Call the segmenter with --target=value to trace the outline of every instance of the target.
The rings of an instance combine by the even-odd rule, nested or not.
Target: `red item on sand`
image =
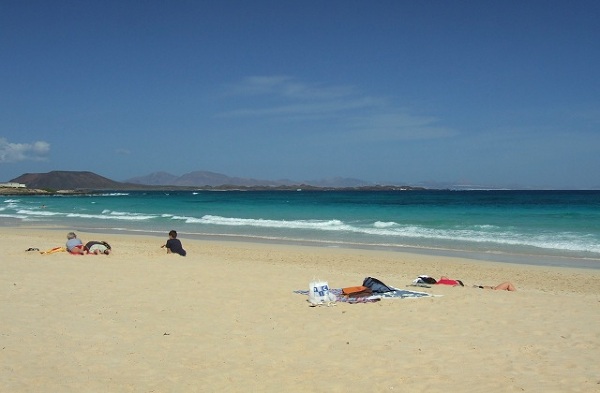
[[[441,285],[446,285],[457,286],[461,284],[456,280],[454,280],[446,278],[441,278],[443,279],[438,280],[436,284]]]

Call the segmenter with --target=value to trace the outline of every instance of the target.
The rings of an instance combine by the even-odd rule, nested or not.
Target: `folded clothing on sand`
[[[342,288],[342,294],[347,297],[354,298],[356,298],[370,296],[374,293],[373,292],[370,288],[363,286],[356,286],[352,287],[348,287]]]

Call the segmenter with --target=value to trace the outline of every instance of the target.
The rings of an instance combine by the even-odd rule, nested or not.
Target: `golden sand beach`
[[[189,256],[168,255],[160,247],[167,238],[113,234],[77,233],[84,240],[105,240],[114,247],[111,255],[72,256],[64,252],[45,255],[27,248],[49,249],[64,245],[66,230],[0,227],[2,249],[0,289],[0,392],[380,392],[600,392],[600,270],[532,266],[383,251],[193,240],[180,236]],[[332,288],[359,285],[369,275],[395,287],[421,290],[438,296],[415,299],[384,299],[376,303],[358,304],[339,303],[331,307],[309,307],[306,297],[292,291],[307,288],[313,277],[327,280]],[[422,289],[407,286],[421,273],[438,278],[443,275],[463,280],[465,287],[434,286]],[[514,292],[473,289],[472,284],[490,285],[509,280],[519,288]]]

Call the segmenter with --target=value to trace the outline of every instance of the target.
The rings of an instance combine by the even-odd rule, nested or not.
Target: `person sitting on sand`
[[[515,291],[517,290],[515,286],[512,283],[508,282],[504,282],[494,286],[486,286],[474,285],[475,288],[486,289],[498,290]]]
[[[186,251],[183,249],[181,241],[177,238],[177,233],[174,229],[169,232],[169,238],[166,243],[165,245],[161,246],[161,248],[167,247],[167,253],[174,253],[178,254],[182,256],[186,256]]]
[[[67,234],[67,238],[66,247],[67,251],[72,254],[81,255],[85,254],[86,251],[84,246],[81,240],[77,238],[76,234],[74,232],[70,232]]]

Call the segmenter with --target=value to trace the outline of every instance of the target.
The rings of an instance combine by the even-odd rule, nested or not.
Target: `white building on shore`
[[[9,182],[5,183],[0,183],[0,187],[17,188],[26,188],[26,185],[21,183]]]

